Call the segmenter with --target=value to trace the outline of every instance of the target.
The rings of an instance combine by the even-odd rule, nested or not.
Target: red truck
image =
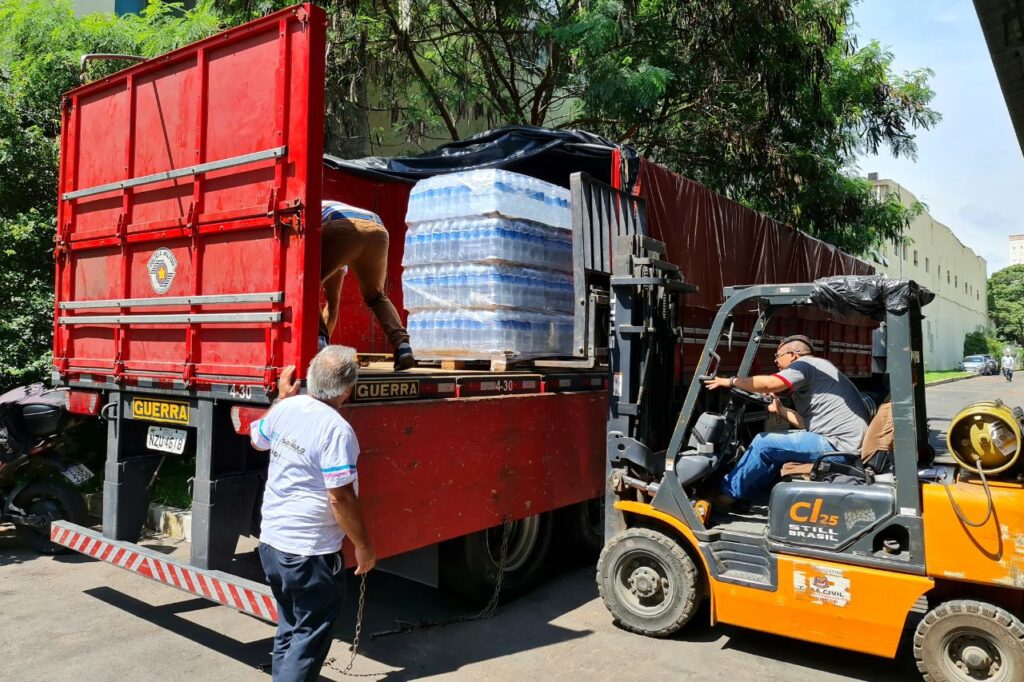
[[[446,170],[443,159],[480,152],[487,139],[460,142],[411,166],[393,163],[374,168],[323,156],[325,13],[307,3],[269,15],[73,90],[64,99],[56,261],[54,383],[68,387],[70,409],[108,418],[102,532],[58,521],[51,528],[53,542],[268,620],[277,617],[265,587],[230,575],[238,539],[257,532],[266,459],[248,446],[248,425],[267,409],[282,366],[296,364],[300,377],[317,349],[321,198],[340,199],[378,212],[391,233],[390,281],[400,282],[406,204],[414,179]],[[606,315],[610,240],[623,231],[643,231],[668,244],[670,257],[702,291],[687,299],[687,348],[676,369],[692,368],[723,286],[737,283],[805,281],[827,274],[866,274],[871,267],[596,137],[557,146],[558,133],[522,128],[531,153],[496,157],[489,147],[479,164],[504,167],[572,187],[577,307],[574,356],[511,371],[420,368],[403,374],[372,362],[361,374],[346,416],[360,436],[361,498],[378,553],[397,572],[477,596],[489,594],[497,579],[502,520],[513,522],[503,576],[506,589],[522,590],[535,580],[557,533],[571,546],[597,548],[603,540],[598,501],[604,490],[607,403]],[[163,458],[195,455],[190,561],[173,560],[137,545],[149,498],[147,489]],[[823,353],[853,375],[871,375],[871,327],[794,319],[791,326],[816,338]],[[385,340],[349,286],[336,339],[366,354],[382,351]],[[400,287],[392,286],[391,297],[401,309]]]

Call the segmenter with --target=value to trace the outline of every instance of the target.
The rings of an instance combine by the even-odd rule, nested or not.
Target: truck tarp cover
[[[699,284],[700,292],[687,296],[685,305],[715,312],[723,301],[723,287],[735,285],[812,282],[820,278],[838,275],[874,275],[874,269],[868,264],[818,239],[734,202],[699,184],[641,157],[634,192],[647,200],[651,236],[667,245],[667,260],[680,266],[687,280]]]
[[[920,307],[926,305],[934,299],[934,294],[929,290],[908,279],[891,279],[879,276],[834,276],[820,279],[814,282],[815,288],[812,298],[816,304],[843,315],[856,312],[878,320],[883,319],[887,312],[899,315],[906,313],[912,301],[917,302]]]
[[[607,182],[615,145],[600,136],[578,130],[552,130],[529,126],[511,126],[484,132],[464,140],[456,141],[421,155],[389,158],[373,157],[345,161],[326,154],[323,160],[328,167],[370,174],[381,174],[390,178],[414,181],[439,174],[485,168],[498,168],[520,173],[566,187],[571,173],[582,171]],[[621,149],[624,154],[630,150]]]

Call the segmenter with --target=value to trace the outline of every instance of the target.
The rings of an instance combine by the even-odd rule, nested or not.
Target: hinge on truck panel
[[[116,235],[123,244],[126,238],[127,226],[127,215],[123,213],[118,216],[116,231]]]
[[[187,387],[191,387],[194,382],[195,382],[196,376],[195,364],[188,360],[184,364],[182,374],[182,381]]]
[[[186,217],[186,227],[191,230],[191,237],[193,249],[197,246],[199,237],[198,212],[198,204],[194,201],[190,203]]]
[[[119,351],[115,356],[112,367],[113,367],[113,376],[115,381],[119,383],[124,372],[124,363]]]

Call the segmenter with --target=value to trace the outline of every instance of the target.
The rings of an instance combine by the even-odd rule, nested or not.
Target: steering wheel
[[[773,397],[759,393],[746,391],[739,388],[734,387],[729,390],[731,394],[739,398],[756,405],[767,406],[773,402]]]

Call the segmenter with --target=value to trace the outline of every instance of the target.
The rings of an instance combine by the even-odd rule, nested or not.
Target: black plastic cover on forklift
[[[934,293],[910,279],[892,279],[881,276],[836,276],[818,279],[814,282],[815,290],[811,297],[817,305],[843,315],[856,312],[878,320],[883,320],[887,312],[900,315],[906,312],[913,301],[922,307],[934,299]]]

